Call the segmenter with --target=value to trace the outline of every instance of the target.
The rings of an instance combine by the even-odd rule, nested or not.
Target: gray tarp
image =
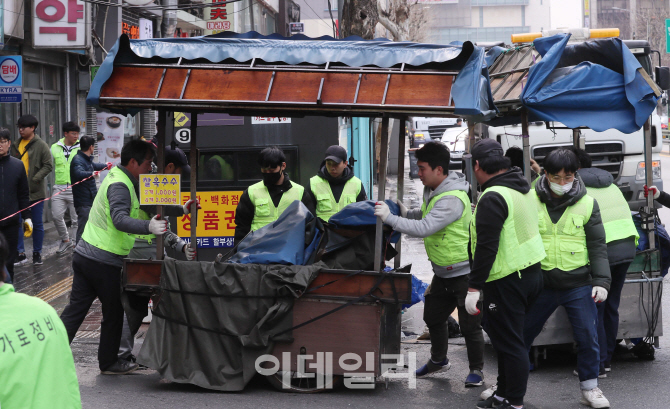
[[[309,285],[324,265],[298,266],[217,263],[213,262],[185,262],[168,258],[164,261],[161,282],[162,295],[137,361],[156,370],[165,378],[174,382],[194,384],[205,388],[226,391],[241,391],[256,372],[254,366],[256,358],[271,351],[274,345],[269,335],[292,327],[292,303]],[[291,336],[289,332],[276,339],[289,342]]]

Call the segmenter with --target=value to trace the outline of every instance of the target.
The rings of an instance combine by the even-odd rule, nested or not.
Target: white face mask
[[[572,189],[574,182],[574,180],[564,185],[561,185],[557,183],[549,182],[550,186],[551,191],[554,193],[558,196],[562,196],[567,193]]]

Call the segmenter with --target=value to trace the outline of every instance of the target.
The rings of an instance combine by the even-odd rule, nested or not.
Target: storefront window
[[[41,68],[39,64],[24,62],[24,71],[23,75],[24,79],[24,86],[27,88],[38,89],[42,89],[41,86],[40,75],[41,77]]]
[[[54,67],[50,67],[44,66],[44,89],[47,90],[58,91],[59,88],[58,83],[59,73],[59,69]]]
[[[16,128],[16,124],[18,117],[18,104],[6,103],[0,105],[0,126],[9,130],[13,141],[15,139],[18,137],[18,131]]]

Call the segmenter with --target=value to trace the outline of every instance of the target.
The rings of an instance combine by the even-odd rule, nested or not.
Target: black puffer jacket
[[[628,238],[612,241],[607,244],[608,259],[610,266],[631,262],[634,258],[636,254],[635,236],[632,236]],[[595,168],[583,168],[578,171],[587,189],[587,195],[590,188],[607,188],[613,184],[613,178],[611,174],[603,169]],[[627,204],[626,211],[629,211]]]
[[[78,150],[76,155],[72,160],[70,168],[70,173],[71,183],[74,184],[92,175],[94,171],[99,171],[105,169],[107,164],[94,163],[93,158]],[[92,206],[95,197],[97,193],[97,188],[95,179],[91,178],[72,187],[74,203],[75,208],[85,206]]]
[[[29,205],[29,186],[24,165],[21,160],[14,158],[9,155],[0,157],[0,220],[23,209],[26,209]],[[0,222],[0,227],[15,225],[19,225],[19,214]],[[31,218],[31,211],[28,209],[20,213],[24,219]]]
[[[599,286],[609,290],[611,281],[611,277],[607,252],[606,237],[597,201],[594,200],[593,210],[590,218],[584,225],[584,229],[589,260],[589,264],[574,270],[566,272],[557,268],[549,271],[543,270],[545,288],[551,288],[560,290],[577,288],[588,285]],[[572,189],[564,195],[556,198],[552,196],[546,175],[542,175],[538,180],[535,186],[535,190],[541,202],[546,204],[548,213],[552,223],[556,224],[568,207],[574,204],[587,194],[585,185],[578,175],[575,179]]]

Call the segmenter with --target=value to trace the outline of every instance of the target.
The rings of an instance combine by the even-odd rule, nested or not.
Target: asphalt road
[[[261,376],[255,377],[243,392],[235,393],[214,392],[190,385],[167,383],[154,370],[143,370],[124,376],[99,375],[96,356],[97,340],[82,339],[72,344],[84,408],[129,408],[133,407],[188,408],[233,407],[239,409],[276,408],[298,409],[305,408],[364,408],[368,409],[404,407],[419,408],[473,408],[483,388],[466,389],[463,382],[468,372],[466,352],[461,339],[452,340],[449,353],[452,370],[416,381],[416,388],[411,388],[406,380],[392,380],[387,390],[382,384],[373,390],[352,390],[341,388],[318,394],[297,394],[277,391]],[[609,377],[600,381],[600,386],[614,408],[668,408],[667,380],[670,376],[670,339],[661,337],[655,361],[641,361],[629,356],[621,356],[615,361]],[[548,357],[537,370],[531,373],[526,398],[526,408],[546,408],[559,409],[584,407],[579,404],[580,393],[578,379],[571,374],[576,365],[576,357],[571,351],[549,350]],[[403,329],[409,334],[401,346],[404,353],[416,352],[418,367],[428,359],[430,346],[427,342],[418,343],[410,333],[420,333],[423,329],[421,303],[406,311],[403,317]],[[432,275],[420,240],[406,238],[403,245],[403,263],[414,263],[413,272],[426,282]],[[485,359],[485,379],[488,384],[495,383],[496,366],[495,352],[487,345]],[[407,184],[410,189],[404,202],[413,199],[417,205],[421,186],[419,180]],[[662,157],[665,185],[670,187],[670,156],[667,147]],[[670,221],[670,209],[660,209],[661,219]],[[661,302],[667,311],[668,297],[665,293]],[[668,328],[667,313],[663,320],[663,327]],[[142,346],[139,339],[136,351]]]

